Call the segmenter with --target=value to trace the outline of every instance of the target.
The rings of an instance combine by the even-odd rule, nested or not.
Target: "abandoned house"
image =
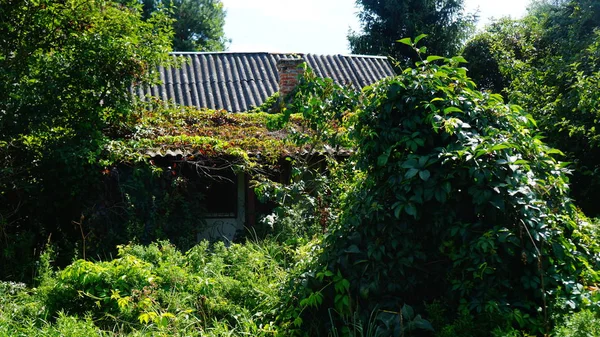
[[[387,58],[376,56],[251,53],[217,52],[219,53],[173,53],[172,58],[185,58],[181,68],[159,68],[161,84],[150,87],[134,89],[135,95],[143,99],[153,96],[163,101],[170,101],[183,106],[221,110],[226,114],[234,114],[240,117],[245,114],[236,114],[248,111],[259,106],[278,91],[281,97],[292,91],[301,72],[299,65],[304,62],[312,69],[316,76],[333,79],[337,84],[349,86],[359,90],[381,79],[396,75]],[[232,240],[237,232],[256,223],[258,203],[252,189],[248,188],[250,177],[244,172],[210,184],[206,191],[206,230],[198,234],[200,238]],[[182,147],[170,147],[159,149],[147,149],[146,154],[155,161],[168,159],[172,162],[184,161],[191,156],[198,155],[199,150]],[[266,155],[259,149],[247,149],[254,155]],[[262,137],[260,134],[245,135],[232,137]],[[211,128],[219,128],[219,123],[210,125]]]

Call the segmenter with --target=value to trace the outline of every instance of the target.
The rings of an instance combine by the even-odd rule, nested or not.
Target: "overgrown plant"
[[[184,254],[167,242],[154,243],[147,246],[131,245],[119,247],[119,254],[114,260],[94,262],[79,260],[56,272],[46,270],[37,288],[28,288],[23,284],[0,282],[0,336],[171,336],[175,334],[190,336],[286,336],[288,332],[273,323],[283,300],[281,288],[303,271],[315,248],[312,242],[292,248],[279,244],[271,239],[260,242],[248,242],[243,245],[233,243],[229,248],[221,243],[211,245],[204,241]],[[48,270],[47,261],[52,253],[49,249],[44,256],[43,268]]]
[[[376,305],[385,310],[396,311],[408,302],[420,312],[422,302],[442,301],[457,312],[464,309],[478,319],[474,335],[487,335],[495,326],[509,323],[532,333],[549,332],[551,313],[562,311],[555,303],[556,298],[568,302],[572,309],[597,304],[598,294],[584,291],[585,287],[598,282],[599,246],[589,237],[588,224],[575,210],[569,199],[565,165],[553,158],[561,152],[545,146],[535,132],[535,121],[518,106],[504,104],[500,95],[479,92],[460,64],[466,61],[460,57],[446,58],[429,55],[395,78],[386,79],[365,90],[363,105],[359,107],[352,137],[356,142],[355,168],[360,178],[354,182],[343,205],[337,225],[325,239],[322,266],[331,276],[340,275],[349,281],[348,308],[360,308],[364,322]],[[313,290],[323,292],[322,308],[334,307],[339,294],[332,288],[321,288],[333,279],[326,277],[321,283],[316,282]],[[418,38],[400,40],[415,49]],[[393,326],[387,334],[395,335]]]
[[[132,102],[129,90],[132,84],[150,83],[155,78],[157,65],[168,65],[171,35],[171,20],[163,13],[158,13],[143,22],[139,4],[126,8],[113,1],[77,0],[60,1],[43,0],[34,2],[22,1],[2,1],[0,7],[3,19],[0,23],[1,40],[0,51],[0,158],[0,240],[7,244],[0,254],[0,277],[18,280],[30,279],[35,251],[40,251],[49,235],[57,242],[58,259],[67,264],[75,248],[73,244],[80,237],[79,228],[71,223],[80,219],[83,209],[89,206],[89,198],[99,193],[102,166],[99,162],[106,141],[105,128],[125,118],[132,110]]]
[[[353,145],[348,137],[349,128],[353,125],[352,120],[357,105],[361,97],[360,92],[349,86],[342,86],[336,83],[330,78],[317,77],[305,62],[301,66],[305,68],[302,76],[297,86],[290,95],[291,101],[283,108],[281,122],[287,122],[294,113],[302,116],[302,125],[307,132],[298,132],[291,134],[293,140],[299,144],[310,144],[313,150],[319,152],[323,151],[323,146],[332,147],[337,150],[344,148],[348,149]]]
[[[281,106],[282,112],[270,120],[270,127],[277,129],[283,128],[288,130],[287,140],[296,145],[300,150],[289,154],[287,160],[291,172],[288,181],[277,182],[267,179],[260,179],[254,188],[264,201],[269,200],[277,204],[273,214],[266,216],[263,222],[273,229],[277,227],[281,227],[276,234],[282,238],[302,237],[307,238],[319,233],[324,233],[338,212],[336,202],[343,189],[342,185],[332,182],[349,179],[349,175],[343,178],[346,173],[340,167],[344,166],[343,162],[352,150],[352,144],[348,137],[355,109],[361,94],[352,88],[338,85],[332,79],[317,77],[305,62],[301,66],[305,68],[298,85],[289,96],[289,102]]]
[[[600,214],[597,206],[600,167],[599,137],[597,130],[599,105],[598,86],[600,82],[600,3],[594,0],[544,1],[533,2],[524,18],[517,20],[503,19],[494,23],[466,44],[463,55],[470,63],[468,67],[473,78],[487,89],[503,93],[510,102],[524,107],[539,123],[538,127],[546,138],[546,142],[564,152],[566,156],[563,160],[572,162],[571,192],[576,204],[590,217]]]

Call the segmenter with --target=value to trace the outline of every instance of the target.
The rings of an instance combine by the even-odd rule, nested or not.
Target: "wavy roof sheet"
[[[150,94],[166,101],[171,100],[178,104],[200,108],[223,109],[232,112],[246,111],[260,105],[269,97],[279,90],[276,63],[280,58],[303,57],[317,76],[332,78],[337,84],[350,85],[357,89],[362,88],[386,77],[394,76],[395,72],[386,57],[377,56],[342,55],[287,54],[267,53],[240,53],[220,52],[218,53],[172,53],[173,58],[184,58],[188,59],[181,68],[159,68],[162,85],[144,88],[136,88],[135,92],[140,98]]]

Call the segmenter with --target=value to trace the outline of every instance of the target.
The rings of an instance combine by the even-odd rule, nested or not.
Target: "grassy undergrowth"
[[[302,286],[299,282],[320,250],[320,239],[284,243],[274,240],[252,241],[227,247],[221,243],[210,245],[204,241],[184,254],[166,241],[145,246],[132,244],[120,247],[118,257],[110,261],[92,261],[78,260],[60,271],[52,271],[50,267],[51,248],[41,258],[37,287],[29,287],[22,283],[0,282],[0,336],[132,336],[299,336],[307,333],[294,328],[294,317],[289,317],[289,306],[300,306],[300,300],[292,290]],[[589,309],[562,317],[556,317],[557,325],[551,336],[600,336],[600,316]],[[469,314],[449,324],[435,324],[435,311],[427,314],[437,330],[426,336],[459,336],[478,327]],[[384,336],[368,330],[368,322],[352,321],[349,329],[332,331],[334,336]],[[490,336],[503,337],[529,336],[512,328],[501,328],[489,332]],[[327,324],[330,318],[324,317],[321,321],[308,324]]]
[[[95,262],[80,260],[55,273],[48,268],[48,253],[42,260],[38,286],[31,289],[20,283],[0,282],[0,336],[240,336],[263,336],[286,335],[273,322],[277,321],[286,286],[296,279],[297,271],[305,269],[317,244],[316,240],[288,246],[269,240],[230,245],[201,243],[184,254],[165,241],[147,246],[131,245],[120,247],[118,257],[111,261]]]

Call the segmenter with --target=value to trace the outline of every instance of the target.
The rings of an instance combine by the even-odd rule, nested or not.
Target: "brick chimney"
[[[282,58],[277,61],[277,68],[279,76],[279,83],[280,99],[284,98],[287,95],[297,86],[300,76],[303,74],[304,70],[300,65],[305,62],[303,58]]]

